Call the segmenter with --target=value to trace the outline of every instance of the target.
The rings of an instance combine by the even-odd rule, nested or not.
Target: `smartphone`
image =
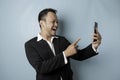
[[[94,27],[94,33],[97,33],[96,28],[98,28],[98,24],[99,23],[95,22]],[[94,40],[94,42],[98,40],[94,39],[93,42]]]

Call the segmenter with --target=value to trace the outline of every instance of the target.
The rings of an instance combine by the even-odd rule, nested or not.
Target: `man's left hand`
[[[92,44],[95,49],[99,48],[98,47],[101,43],[102,38],[99,32],[98,33],[98,29],[96,29],[96,33],[93,34],[93,40]],[[94,40],[95,40],[95,41],[94,42]]]

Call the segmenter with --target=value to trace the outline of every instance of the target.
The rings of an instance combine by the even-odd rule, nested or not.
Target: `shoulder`
[[[25,46],[26,45],[32,44],[37,42],[37,37],[34,37],[29,40],[25,42]]]
[[[69,43],[71,43],[67,40],[68,39],[63,36],[56,35],[57,38],[58,36],[58,40],[63,43],[67,43],[65,42]]]
[[[67,40],[64,36],[56,35],[54,36],[58,39],[57,40],[63,41]]]
[[[61,39],[66,39],[64,36],[56,35],[55,36],[56,38]]]

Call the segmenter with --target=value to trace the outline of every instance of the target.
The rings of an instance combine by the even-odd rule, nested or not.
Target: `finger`
[[[94,33],[93,36],[93,37],[97,37],[99,35]]]
[[[92,43],[94,44],[100,44],[102,42],[98,40],[94,42]]]
[[[93,39],[98,39],[98,37],[93,37]]]
[[[98,35],[93,35],[93,39],[96,39],[101,40],[101,36],[97,34]]]
[[[72,45],[77,45],[77,44],[80,40],[80,38],[78,39],[74,42],[73,41]]]
[[[99,40],[97,38],[93,38],[93,42],[97,42]]]
[[[94,34],[94,36],[92,37],[96,37],[101,40],[102,38],[99,32],[97,33],[99,34]]]
[[[93,37],[97,37],[98,39],[102,39],[102,38],[99,32],[96,34],[94,32]]]
[[[79,46],[77,45],[75,46],[76,50]]]

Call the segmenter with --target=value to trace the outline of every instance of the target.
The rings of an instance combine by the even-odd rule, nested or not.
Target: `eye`
[[[50,21],[50,23],[54,23],[56,21]]]
[[[60,22],[56,21],[57,24]]]
[[[58,24],[58,21],[51,21],[49,22],[53,24],[56,23]]]

